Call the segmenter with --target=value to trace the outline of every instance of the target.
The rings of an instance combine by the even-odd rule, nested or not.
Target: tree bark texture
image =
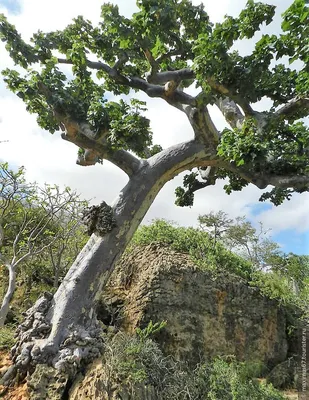
[[[9,273],[9,283],[8,288],[4,297],[2,303],[0,311],[0,327],[3,327],[9,310],[10,303],[12,299],[15,290],[16,284],[16,271],[14,265],[10,264],[5,265],[7,266]]]
[[[112,208],[116,226],[104,236],[92,235],[67,274],[56,293],[53,297],[47,294],[40,299],[27,313],[26,319],[20,326],[18,330],[18,342],[12,350],[13,360],[18,370],[23,371],[33,369],[37,364],[47,363],[59,370],[70,370],[72,376],[83,362],[88,362],[100,353],[100,328],[95,316],[95,308],[96,300],[100,294],[117,261],[124,252],[132,237],[155,198],[165,183],[181,172],[197,165],[204,166],[211,165],[215,162],[210,154],[205,153],[204,146],[196,141],[191,141],[177,145],[142,162],[138,172],[131,177],[128,183],[120,193]]]

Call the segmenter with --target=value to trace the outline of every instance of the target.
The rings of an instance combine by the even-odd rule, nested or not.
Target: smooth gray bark
[[[53,303],[48,315],[52,328],[48,339],[42,344],[41,349],[45,349],[51,352],[55,352],[61,343],[69,333],[70,328],[79,326],[86,330],[92,318],[94,303],[97,296],[101,291],[107,278],[112,271],[115,264],[121,256],[156,196],[165,183],[181,172],[197,165],[206,166],[214,163],[210,155],[206,154],[203,145],[195,141],[180,144],[158,154],[143,162],[138,173],[131,177],[128,183],[122,191],[113,206],[113,210],[117,225],[111,232],[102,237],[92,236],[74,263],[54,296]]]
[[[8,269],[9,273],[9,283],[8,288],[4,297],[2,303],[0,311],[0,327],[3,327],[9,310],[10,303],[12,299],[16,286],[16,270],[13,264],[7,263],[6,265]]]

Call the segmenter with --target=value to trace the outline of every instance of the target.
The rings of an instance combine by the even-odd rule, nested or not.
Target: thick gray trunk
[[[81,252],[53,297],[46,292],[27,313],[26,319],[17,330],[19,338],[12,351],[15,370],[26,372],[34,366],[40,364],[46,364],[53,365],[56,371],[64,371],[71,376],[75,373],[82,361],[86,363],[100,354],[102,346],[101,329],[95,318],[95,304],[107,279],[110,275],[117,261],[123,253],[150,206],[165,183],[183,171],[198,166],[206,166],[215,164],[210,155],[205,153],[204,146],[194,141],[181,144],[162,152],[142,163],[139,170],[132,176],[112,207],[116,225],[110,232],[101,237],[93,234]],[[2,378],[8,382],[11,378],[11,370]]]
[[[193,160],[198,160],[200,144],[189,142],[176,147],[173,154],[161,154],[153,157],[141,167],[139,173],[132,177],[120,194],[113,207],[117,225],[110,233],[100,237],[93,235],[78,257],[65,278],[54,297],[53,305],[49,313],[52,329],[48,342],[49,346],[58,347],[70,328],[77,325],[87,327],[87,322],[91,320],[95,297],[100,292],[117,261],[121,256],[156,196],[166,182],[183,170],[188,168]]]
[[[9,283],[7,291],[3,299],[0,311],[0,327],[3,327],[9,310],[9,306],[13,296],[16,286],[16,274],[15,267],[11,264],[7,264],[7,267],[9,271]]]

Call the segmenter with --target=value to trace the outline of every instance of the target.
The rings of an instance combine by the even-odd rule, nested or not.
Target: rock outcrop
[[[156,338],[164,352],[193,365],[204,359],[219,355],[235,355],[237,360],[260,362],[271,368],[286,359],[288,350],[286,330],[286,318],[284,309],[279,306],[278,302],[263,296],[257,288],[251,287],[239,277],[228,273],[217,275],[210,271],[204,271],[194,265],[189,255],[178,253],[166,247],[159,247],[155,244],[135,249],[121,261],[112,275],[102,298],[98,310],[99,318],[107,325],[114,325],[128,332],[133,332],[137,326],[146,326],[149,321],[167,321],[166,327]]]
[[[166,321],[166,326],[155,335],[156,345],[164,359],[172,359],[164,355],[172,355],[175,360],[184,362],[190,371],[199,363],[220,355],[232,355],[239,361],[250,361],[263,365],[274,372],[268,375],[268,380],[282,387],[295,381],[295,372],[296,364],[291,364],[289,354],[295,352],[288,343],[286,310],[276,301],[262,295],[259,289],[251,286],[243,279],[231,273],[218,273],[208,270],[203,270],[194,264],[189,255],[176,252],[169,248],[153,244],[143,247],[137,247],[122,259],[111,276],[97,307],[98,319],[103,323],[102,341],[135,332],[137,327],[144,328],[152,321],[157,322]],[[111,372],[111,366],[103,360],[108,352],[107,344],[105,352],[72,382],[66,374],[55,374],[48,365],[38,369],[28,381],[28,391],[32,399],[46,398],[56,400],[63,398],[64,388],[66,398],[73,400],[81,399],[85,400],[98,399],[115,400],[120,398],[130,400],[159,400],[156,387],[146,380],[137,380],[133,386],[128,386],[126,382]],[[151,360],[155,353],[151,350]],[[128,360],[124,359],[124,367]]]

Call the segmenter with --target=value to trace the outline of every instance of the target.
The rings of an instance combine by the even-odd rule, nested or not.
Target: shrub
[[[233,358],[217,358],[211,362],[200,364],[193,370],[189,370],[184,363],[176,362],[170,357],[165,357],[159,347],[149,336],[166,324],[150,324],[148,327],[134,335],[130,335],[120,332],[106,341],[104,360],[104,367],[106,379],[102,384],[107,392],[116,387],[122,387],[133,398],[140,399],[138,389],[143,388],[150,388],[157,398],[164,400],[188,400],[192,399],[227,400],[283,400],[284,398],[270,384],[259,384],[256,380],[252,379],[252,375],[257,373],[256,367],[242,363],[236,363]]]
[[[249,376],[250,370],[245,363],[228,362],[222,358],[216,358],[210,367],[209,376],[209,391],[206,397],[213,400],[221,399],[219,400],[282,400],[285,398],[271,385],[257,382]]]
[[[227,271],[238,275],[246,279],[250,279],[253,268],[251,264],[245,260],[230,251],[226,250],[221,243],[217,243],[215,247],[208,233],[197,229],[173,226],[172,223],[164,220],[155,220],[150,226],[142,226],[136,233],[132,241],[130,248],[136,245],[145,245],[153,243],[158,243],[164,245],[168,245],[173,249],[179,252],[188,253],[194,262],[203,269],[215,271]]]
[[[6,326],[0,328],[0,350],[9,350],[14,346],[15,342],[14,336],[16,327],[9,325],[4,325]]]
[[[266,296],[272,299],[277,299],[281,303],[285,305],[290,305],[301,306],[301,302],[299,296],[296,295],[292,290],[290,282],[288,278],[279,273],[274,272],[270,272],[266,273],[261,271],[256,271],[253,275],[250,284],[251,285],[259,288],[262,293]]]

